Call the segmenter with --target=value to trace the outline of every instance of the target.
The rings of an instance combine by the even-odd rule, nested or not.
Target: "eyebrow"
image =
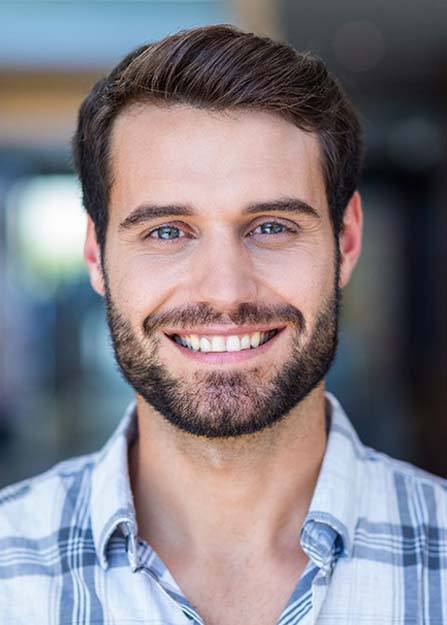
[[[172,204],[162,205],[146,203],[139,206],[135,209],[120,223],[119,228],[120,231],[128,230],[153,219],[176,216],[193,216],[197,214],[190,205],[184,204]],[[243,209],[242,214],[254,214],[275,211],[300,215],[307,215],[319,220],[321,219],[320,215],[314,208],[304,201],[297,198],[282,198],[277,200],[258,202],[250,204]]]

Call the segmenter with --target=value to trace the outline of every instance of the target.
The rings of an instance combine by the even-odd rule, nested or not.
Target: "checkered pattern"
[[[0,625],[195,625],[203,623],[163,563],[149,545],[138,537],[132,495],[128,478],[127,449],[137,434],[135,406],[131,406],[112,437],[100,452],[61,463],[45,473],[0,491]],[[331,422],[326,453],[308,514],[297,537],[309,558],[309,562],[277,625],[315,624],[340,625],[447,625],[447,482],[363,446],[337,400],[328,392]]]

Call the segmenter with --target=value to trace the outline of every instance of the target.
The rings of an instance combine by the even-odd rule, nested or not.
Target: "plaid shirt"
[[[108,443],[100,452],[63,462],[43,474],[0,491],[0,625],[195,625],[203,623],[163,563],[149,545],[138,537],[127,463],[128,446],[137,434],[135,406],[131,406]],[[277,625],[313,624],[344,625],[447,625],[447,482],[363,446],[335,397],[328,393],[331,421],[325,457],[307,516],[297,537],[309,561]]]

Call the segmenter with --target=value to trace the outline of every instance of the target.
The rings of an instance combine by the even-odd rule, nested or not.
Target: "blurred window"
[[[79,184],[73,175],[53,175],[29,177],[18,182],[10,193],[7,205],[8,250],[11,267],[36,297],[39,293],[46,296],[64,281],[75,279],[86,273],[82,255],[86,224],[86,217],[82,207]]]

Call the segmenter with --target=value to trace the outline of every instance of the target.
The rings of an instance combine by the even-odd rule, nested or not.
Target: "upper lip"
[[[232,336],[237,335],[242,336],[247,334],[251,334],[255,332],[267,332],[274,329],[277,330],[282,330],[286,325],[279,325],[265,324],[263,325],[237,326],[209,326],[192,329],[176,328],[166,328],[162,331],[169,336],[176,335],[182,336],[197,335],[211,335]]]

